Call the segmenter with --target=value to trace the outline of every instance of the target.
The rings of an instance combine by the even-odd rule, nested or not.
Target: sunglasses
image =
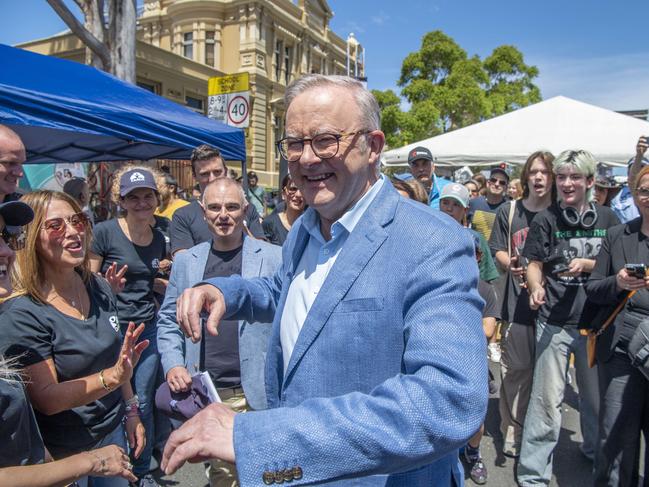
[[[496,178],[490,178],[489,181],[491,183],[500,186],[505,186],[507,185],[507,181],[498,179]]]
[[[85,232],[88,224],[88,219],[85,213],[81,212],[62,219],[62,217],[45,220],[43,227],[50,236],[55,237],[60,237],[65,234],[67,225],[69,225],[78,232],[81,233]]]
[[[25,242],[26,236],[24,229],[20,226],[6,226],[0,233],[0,235],[6,244],[14,251],[22,250],[25,246]]]

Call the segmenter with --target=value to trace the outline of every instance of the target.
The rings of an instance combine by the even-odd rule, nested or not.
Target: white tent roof
[[[649,122],[561,96],[558,96],[527,107],[466,127],[399,148],[385,152],[381,158],[385,165],[406,165],[409,151],[416,146],[425,146],[430,150],[438,163],[459,166],[477,164],[486,164],[504,161],[522,164],[531,153],[537,150],[548,150],[556,155],[566,149],[584,149],[590,151],[600,162],[625,163],[634,155],[637,141],[640,135],[649,135]]]

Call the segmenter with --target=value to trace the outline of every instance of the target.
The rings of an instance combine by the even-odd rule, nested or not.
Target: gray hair
[[[201,203],[205,204],[205,195],[209,187],[220,185],[224,187],[229,187],[233,186],[237,188],[237,192],[241,202],[242,207],[247,207],[248,203],[245,193],[241,184],[237,181],[228,177],[223,178],[219,178],[209,183],[205,188],[201,196]]]
[[[567,150],[560,153],[553,161],[553,171],[555,175],[564,167],[571,164],[578,172],[587,178],[593,177],[596,173],[597,161],[591,153],[585,150]],[[593,188],[592,187],[587,190],[586,197],[586,201],[591,201]]]
[[[294,80],[287,88],[284,99],[286,111],[297,96],[311,89],[319,87],[338,87],[350,91],[355,100],[360,111],[360,118],[365,130],[380,130],[381,126],[380,121],[380,108],[377,101],[370,91],[366,89],[362,83],[355,79],[347,76],[335,75],[310,74]]]

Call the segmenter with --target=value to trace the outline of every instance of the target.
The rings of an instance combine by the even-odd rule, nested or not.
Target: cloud
[[[375,15],[370,18],[371,22],[377,25],[381,26],[385,24],[386,22],[390,20],[390,16],[387,14],[382,10]]]
[[[530,58],[529,62],[538,66],[540,73],[537,83],[545,99],[558,95],[562,95],[613,110],[624,110],[649,108],[649,53],[634,53],[620,55],[585,58],[566,58],[536,59]]]
[[[360,24],[355,21],[346,21],[339,30],[337,29],[342,37],[345,38],[348,34],[352,33],[357,34],[362,34],[366,32],[366,29]]]

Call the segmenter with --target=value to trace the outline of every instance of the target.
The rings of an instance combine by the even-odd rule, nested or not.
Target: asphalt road
[[[554,453],[553,477],[550,486],[567,487],[592,486],[592,463],[581,454],[578,448],[582,439],[579,426],[578,399],[575,380],[571,385],[567,386],[563,409],[563,422],[558,445]],[[499,431],[498,394],[493,394],[490,398],[485,426],[486,432],[481,445],[481,451],[489,475],[487,485],[502,487],[517,487],[514,477],[515,461],[502,454],[502,437]],[[203,487],[208,485],[203,465],[186,465],[173,476],[155,475],[161,486]],[[499,380],[499,364],[489,363],[495,377]],[[474,485],[466,471],[466,486]],[[574,368],[570,371],[574,380]]]

